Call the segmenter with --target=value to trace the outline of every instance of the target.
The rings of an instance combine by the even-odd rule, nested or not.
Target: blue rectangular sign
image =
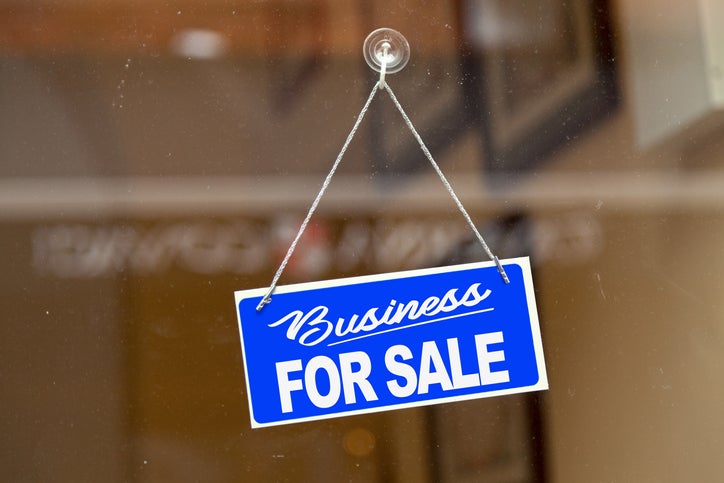
[[[547,389],[548,385],[529,262],[526,257],[502,261],[511,283],[504,283],[494,263],[487,262],[284,286],[277,287],[271,302],[260,311],[255,310],[267,288],[235,292],[252,428]]]

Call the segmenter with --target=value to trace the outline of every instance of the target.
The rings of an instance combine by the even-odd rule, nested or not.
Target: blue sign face
[[[480,263],[277,287],[271,302],[258,311],[257,307],[267,288],[235,292],[252,427],[259,427],[538,390],[548,388],[530,268],[527,257],[501,261],[511,282],[504,283],[494,263]]]

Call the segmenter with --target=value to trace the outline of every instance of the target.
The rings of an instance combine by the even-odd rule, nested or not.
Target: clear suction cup
[[[409,61],[410,53],[410,48],[408,43],[404,36],[394,29],[386,28],[380,28],[370,33],[365,40],[363,46],[363,51],[365,59],[369,66],[374,70],[378,72],[382,72],[383,61],[387,60],[385,68],[386,73],[391,74],[398,72],[404,68]]]

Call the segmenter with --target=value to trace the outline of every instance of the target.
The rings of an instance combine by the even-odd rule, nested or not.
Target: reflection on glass
[[[255,1],[251,2],[55,2],[35,0],[0,5],[0,218],[3,248],[0,353],[1,432],[0,475],[4,481],[166,481],[715,481],[722,472],[724,334],[720,298],[724,267],[719,254],[723,229],[721,103],[700,101],[717,86],[717,50],[701,46],[719,19],[717,2],[655,4],[592,2],[467,0],[456,2]],[[551,390],[535,396],[498,398],[256,430],[250,428],[232,292],[267,285],[373,83],[379,78],[365,63],[360,48],[367,33],[385,25],[401,31],[411,44],[410,63],[389,81],[489,244],[502,256],[532,256]],[[282,280],[283,284],[486,259],[390,104],[372,107]],[[643,149],[636,144],[640,118],[656,124],[658,144]],[[680,114],[680,106],[701,107],[702,117]]]

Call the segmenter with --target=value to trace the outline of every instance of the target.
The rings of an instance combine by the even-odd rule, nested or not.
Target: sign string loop
[[[380,80],[374,85],[366,101],[334,162],[295,237],[290,245],[284,258],[274,276],[268,290],[255,309],[259,311],[267,304],[271,302],[271,297],[286,266],[329,184],[358,129],[375,95],[378,90],[386,90],[390,97],[425,156],[431,164],[446,189],[488,256],[495,263],[500,274],[506,284],[510,283],[509,279],[497,256],[495,256],[476,227],[470,216],[430,152],[388,84],[385,78],[389,45],[383,45],[384,53],[381,58]]]

